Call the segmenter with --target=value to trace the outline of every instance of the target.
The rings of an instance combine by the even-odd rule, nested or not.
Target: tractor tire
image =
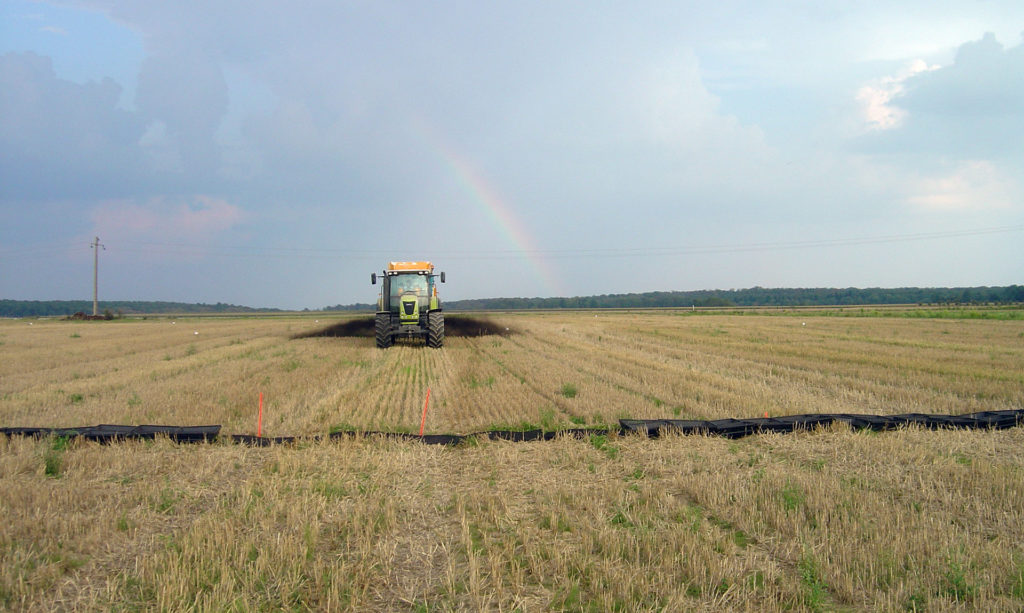
[[[393,342],[393,337],[390,330],[391,326],[390,315],[386,313],[378,313],[375,318],[375,330],[376,346],[379,348],[387,348],[392,346]]]
[[[443,346],[444,338],[444,324],[443,313],[438,311],[428,312],[428,325],[427,346],[433,348],[439,348]]]

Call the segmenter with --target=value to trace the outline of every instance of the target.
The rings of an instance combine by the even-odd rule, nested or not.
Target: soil
[[[504,325],[500,325],[492,320],[460,315],[445,315],[445,335],[449,337],[483,336],[490,335],[501,335],[505,336],[516,333],[515,329]],[[374,318],[359,318],[340,322],[310,331],[293,335],[292,339],[320,337],[374,337]]]

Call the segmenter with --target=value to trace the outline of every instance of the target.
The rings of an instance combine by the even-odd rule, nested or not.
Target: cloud
[[[894,98],[898,97],[904,93],[905,89],[904,83],[910,78],[919,73],[939,69],[938,65],[928,65],[924,60],[916,59],[897,75],[883,77],[859,89],[856,98],[862,106],[863,119],[869,128],[885,130],[900,127],[907,116],[907,111],[892,104]]]
[[[998,42],[993,34],[988,33],[981,40],[967,43],[960,47],[952,65],[927,73],[918,74],[908,81],[906,89],[898,97],[897,104],[912,113],[963,119],[984,116],[1024,116],[1024,44],[1008,49]]]
[[[159,3],[118,0],[60,0],[103,17],[74,23],[67,38],[38,33],[41,22],[28,25],[38,52],[0,57],[0,207],[21,213],[7,234],[64,233],[154,243],[338,246],[361,251],[488,253],[515,248],[487,220],[485,210],[450,162],[456,156],[500,197],[541,251],[685,244],[743,244],[801,236],[866,234],[916,217],[947,224],[959,212],[1012,216],[1020,195],[1019,135],[1024,132],[1016,95],[1021,47],[1003,48],[991,36],[963,46],[953,58],[955,44],[1004,23],[1020,22],[1021,8],[1000,0],[1008,16],[968,21],[991,6],[929,13],[922,0],[895,8],[752,4],[730,0],[706,8],[682,1],[580,8],[535,0],[507,3],[310,2],[300,9],[269,0]],[[610,260],[599,268],[579,257],[556,258],[553,264],[576,292],[767,282],[737,255],[737,265],[684,263],[668,282],[659,263]],[[328,284],[314,271],[296,272],[291,262],[235,258],[228,266],[262,280],[277,275],[276,299],[252,293],[251,303],[332,304],[366,297],[344,280],[368,267],[364,260],[337,261]],[[528,294],[540,290],[524,273],[522,258],[512,254],[499,261],[463,256],[464,295]],[[102,66],[127,47],[108,36],[116,28],[143,47],[112,80],[77,83],[56,76],[48,58],[60,69],[103,47],[91,66]],[[191,274],[160,274],[159,292],[173,293],[173,277],[189,277],[219,300],[252,290],[235,281],[216,283],[206,276],[214,266],[196,265]],[[844,267],[816,256],[822,279],[837,279]],[[415,219],[409,231],[385,232],[399,220]],[[885,264],[862,273],[864,279],[892,270]],[[136,96],[117,107],[121,85]],[[140,265],[137,278],[156,276]],[[793,272],[792,284],[810,279]]]
[[[908,153],[941,156],[962,161],[1024,156],[1024,141],[1019,136],[1024,133],[1024,43],[1006,49],[989,33],[980,40],[967,43],[959,48],[952,64],[935,69],[917,71],[903,78],[895,78],[861,90],[859,96],[865,105],[867,121],[885,130],[861,140],[859,144],[870,151],[881,153]]]
[[[132,113],[116,108],[122,88],[110,79],[79,84],[56,78],[51,59],[31,52],[3,54],[0,58],[0,199],[14,196],[32,199],[123,194],[132,177],[139,171],[137,142],[142,133],[142,124]]]
[[[1024,194],[1019,183],[1002,172],[991,162],[983,161],[967,161],[959,164],[954,168],[942,174],[912,178],[908,183],[911,191],[906,200],[912,206],[930,211],[978,211],[1015,208],[1022,209],[1022,198]]]
[[[130,240],[197,241],[208,239],[217,234],[232,229],[244,221],[245,213],[241,208],[222,199],[205,195],[197,195],[189,197],[160,197],[141,202],[126,200],[107,201],[94,208],[91,215],[94,226],[94,233],[113,239]]]
[[[228,105],[228,89],[216,56],[203,55],[191,49],[182,49],[173,55],[150,56],[144,61],[140,71],[136,102],[139,114],[147,123],[150,134],[156,124],[162,126],[163,147],[168,150],[166,154],[180,161],[180,167],[194,177],[207,177],[215,175],[220,169],[220,151],[215,139],[215,135],[225,115]],[[164,166],[169,171],[176,166]]]
[[[139,146],[154,169],[164,172],[179,174],[185,170],[176,142],[169,136],[167,126],[163,121],[155,120],[147,125],[145,133],[140,137]]]
[[[184,52],[174,57],[149,57],[141,67],[135,111],[117,107],[123,88],[110,78],[79,84],[56,76],[51,58],[28,52],[0,55],[0,200],[51,200],[73,198],[88,200],[149,196],[168,192],[187,193],[221,189],[220,145],[215,137],[228,107],[228,91],[217,60]]]

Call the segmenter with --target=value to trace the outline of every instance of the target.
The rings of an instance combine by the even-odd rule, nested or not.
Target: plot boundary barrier
[[[61,428],[29,427],[8,427],[0,428],[0,434],[42,437],[48,436],[83,439],[102,442],[131,439],[154,439],[159,435],[164,435],[176,442],[185,443],[193,443],[217,440],[221,425],[184,426],[138,425],[139,426],[102,424],[96,426]]]
[[[658,419],[621,419],[619,428],[585,428],[554,430],[494,430],[465,434],[429,434],[421,436],[410,433],[367,431],[338,431],[327,435],[266,437],[244,434],[220,435],[221,425],[179,426],[147,425],[102,425],[69,428],[23,427],[0,427],[0,434],[11,436],[57,437],[78,438],[106,443],[120,440],[137,439],[154,439],[161,435],[180,443],[214,442],[223,437],[235,443],[256,446],[280,445],[306,441],[383,437],[395,439],[420,441],[426,444],[457,445],[468,439],[482,438],[515,442],[550,440],[560,437],[582,438],[624,434],[635,434],[655,438],[668,433],[738,438],[761,433],[807,431],[837,423],[844,423],[855,429],[886,431],[914,425],[930,429],[1006,429],[1024,425],[1024,409],[987,411],[961,415],[937,415],[918,413],[887,415],[847,414],[812,414],[744,419],[698,420]]]
[[[623,431],[642,433],[654,438],[665,432],[674,431],[686,434],[705,434],[736,438],[767,432],[792,432],[798,430],[808,430],[837,423],[845,423],[855,429],[867,429],[875,431],[892,430],[914,424],[929,429],[1005,429],[1024,424],[1024,410],[1006,410],[1002,411],[989,411],[960,415],[939,415],[916,413],[889,415],[845,414],[813,414],[745,419],[726,419],[705,421],[695,420],[641,420],[621,419],[620,424]]]

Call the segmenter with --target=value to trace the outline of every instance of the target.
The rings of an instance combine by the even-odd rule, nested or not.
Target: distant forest
[[[901,304],[941,304],[1024,303],[1024,286],[1012,285],[1003,287],[939,288],[778,288],[774,289],[757,287],[746,289],[655,292],[560,298],[496,298],[446,301],[442,304],[446,310],[493,310],[516,309],[692,307],[815,306]],[[355,304],[324,307],[326,311],[342,310],[366,311],[375,309],[375,304]]]
[[[148,301],[100,301],[97,306],[100,314],[118,315],[168,313],[192,314],[281,312],[281,309],[257,308],[221,303],[214,304]],[[0,317],[66,316],[79,312],[92,314],[92,301],[25,301],[0,299]]]
[[[445,310],[496,310],[519,309],[697,307],[810,306],[909,304],[949,304],[1024,303],[1024,286],[1013,285],[1002,287],[938,288],[764,288],[636,293],[562,298],[494,298],[444,301]],[[100,301],[99,312],[116,316],[165,313],[185,314],[256,313],[284,312],[280,309],[248,307],[223,303],[213,304],[147,301]],[[67,316],[77,312],[92,313],[92,301],[36,301],[0,300],[0,317]],[[321,311],[374,311],[375,303],[326,306]]]

